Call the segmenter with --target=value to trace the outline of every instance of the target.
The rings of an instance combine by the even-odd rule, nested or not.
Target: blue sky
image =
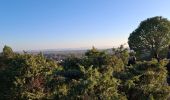
[[[35,50],[50,49],[73,48],[77,49],[88,48],[95,46],[98,48],[108,48],[122,44],[127,42],[127,39],[129,35],[139,24],[144,19],[151,17],[158,16],[162,16],[170,19],[170,0],[0,0],[0,52],[5,44],[11,46],[15,51],[26,50]]]

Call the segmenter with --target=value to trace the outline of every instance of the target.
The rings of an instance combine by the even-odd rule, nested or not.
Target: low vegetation
[[[103,52],[105,51],[99,51],[95,48],[93,48],[86,53],[85,57],[81,58],[69,58],[61,64],[57,64],[55,61],[44,58],[44,57],[41,53],[37,55],[26,54],[20,54],[14,53],[10,47],[5,46],[3,52],[0,57],[0,91],[0,99],[3,100],[9,99],[8,100],[14,99],[17,100],[25,100],[32,99],[30,100],[45,99],[66,99],[96,100],[100,99],[113,100],[133,100],[154,99],[158,100],[163,99],[168,99],[170,94],[170,88],[167,83],[167,73],[166,66],[168,62],[167,60],[162,60],[159,62],[156,60],[137,62],[135,65],[127,66],[127,54],[128,50],[122,47],[118,49],[112,49],[117,52],[111,55]]]

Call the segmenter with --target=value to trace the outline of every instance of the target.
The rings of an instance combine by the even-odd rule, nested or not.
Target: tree
[[[139,26],[136,30],[131,33],[128,39],[128,43],[130,48],[131,49],[138,53],[144,54],[145,53],[149,53],[150,56],[154,58],[159,58],[159,54],[161,50],[165,49],[170,43],[170,21],[167,19],[160,16],[156,16],[156,17],[149,18],[141,22]]]
[[[3,56],[8,57],[14,56],[12,55],[14,54],[12,48],[8,46],[5,45],[3,49],[3,54],[2,52]]]
[[[113,74],[113,69],[110,67],[106,73],[100,73],[97,68],[88,67],[88,69],[86,69],[82,66],[79,67],[81,67],[81,71],[84,73],[84,78],[83,76],[80,80],[73,82],[77,84],[75,85],[73,85],[70,90],[68,97],[70,97],[67,99],[72,99],[89,100],[120,100],[127,100],[125,95],[121,94],[118,89],[118,88],[120,81],[117,79],[113,77],[112,72]]]
[[[0,71],[0,95],[0,100],[12,100],[10,99],[17,100],[37,100],[42,99],[47,97],[48,93],[50,94],[49,90],[51,89],[48,87],[47,88],[47,84],[50,79],[51,75],[53,72],[58,70],[58,67],[60,70],[60,68],[56,63],[56,62],[52,60],[48,60],[41,54],[36,55],[26,54],[18,54],[14,53],[15,56],[13,56],[9,58],[4,59],[4,65],[0,65],[0,67],[3,66],[1,67],[5,66],[5,69],[1,70]]]
[[[118,57],[120,60],[121,58],[124,64],[128,64],[129,53],[127,48],[124,47],[124,45],[121,45],[117,48],[113,48],[112,50],[114,55]]]
[[[165,60],[160,60],[160,62],[159,62],[155,59],[154,59],[150,61],[140,62],[127,70],[122,74],[121,78],[123,78],[122,82],[123,84],[121,88],[123,92],[124,90],[127,96],[128,100],[168,100],[170,96],[170,88],[167,84],[167,75],[166,66],[168,62]]]
[[[107,58],[108,56],[105,51],[100,51],[94,47],[92,47],[92,49],[87,51],[85,54],[85,55],[87,59],[85,59],[86,61],[86,65],[89,66],[94,65],[92,66],[97,67],[101,68],[102,66],[107,64]]]

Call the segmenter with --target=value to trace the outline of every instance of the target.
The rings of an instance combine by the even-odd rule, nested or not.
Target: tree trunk
[[[158,54],[159,53],[155,51],[154,54],[154,58],[156,58],[159,63],[160,59]]]

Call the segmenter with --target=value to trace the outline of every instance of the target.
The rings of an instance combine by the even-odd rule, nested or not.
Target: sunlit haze
[[[0,51],[2,51],[3,46],[7,45],[11,47],[16,51],[29,50],[34,50],[57,49],[83,49],[90,48],[94,46],[98,48],[110,48],[122,44],[127,43],[128,37],[131,32],[136,29],[141,21],[147,18],[157,16],[162,16],[166,18],[170,19],[170,1],[168,0],[1,0],[0,3]]]

